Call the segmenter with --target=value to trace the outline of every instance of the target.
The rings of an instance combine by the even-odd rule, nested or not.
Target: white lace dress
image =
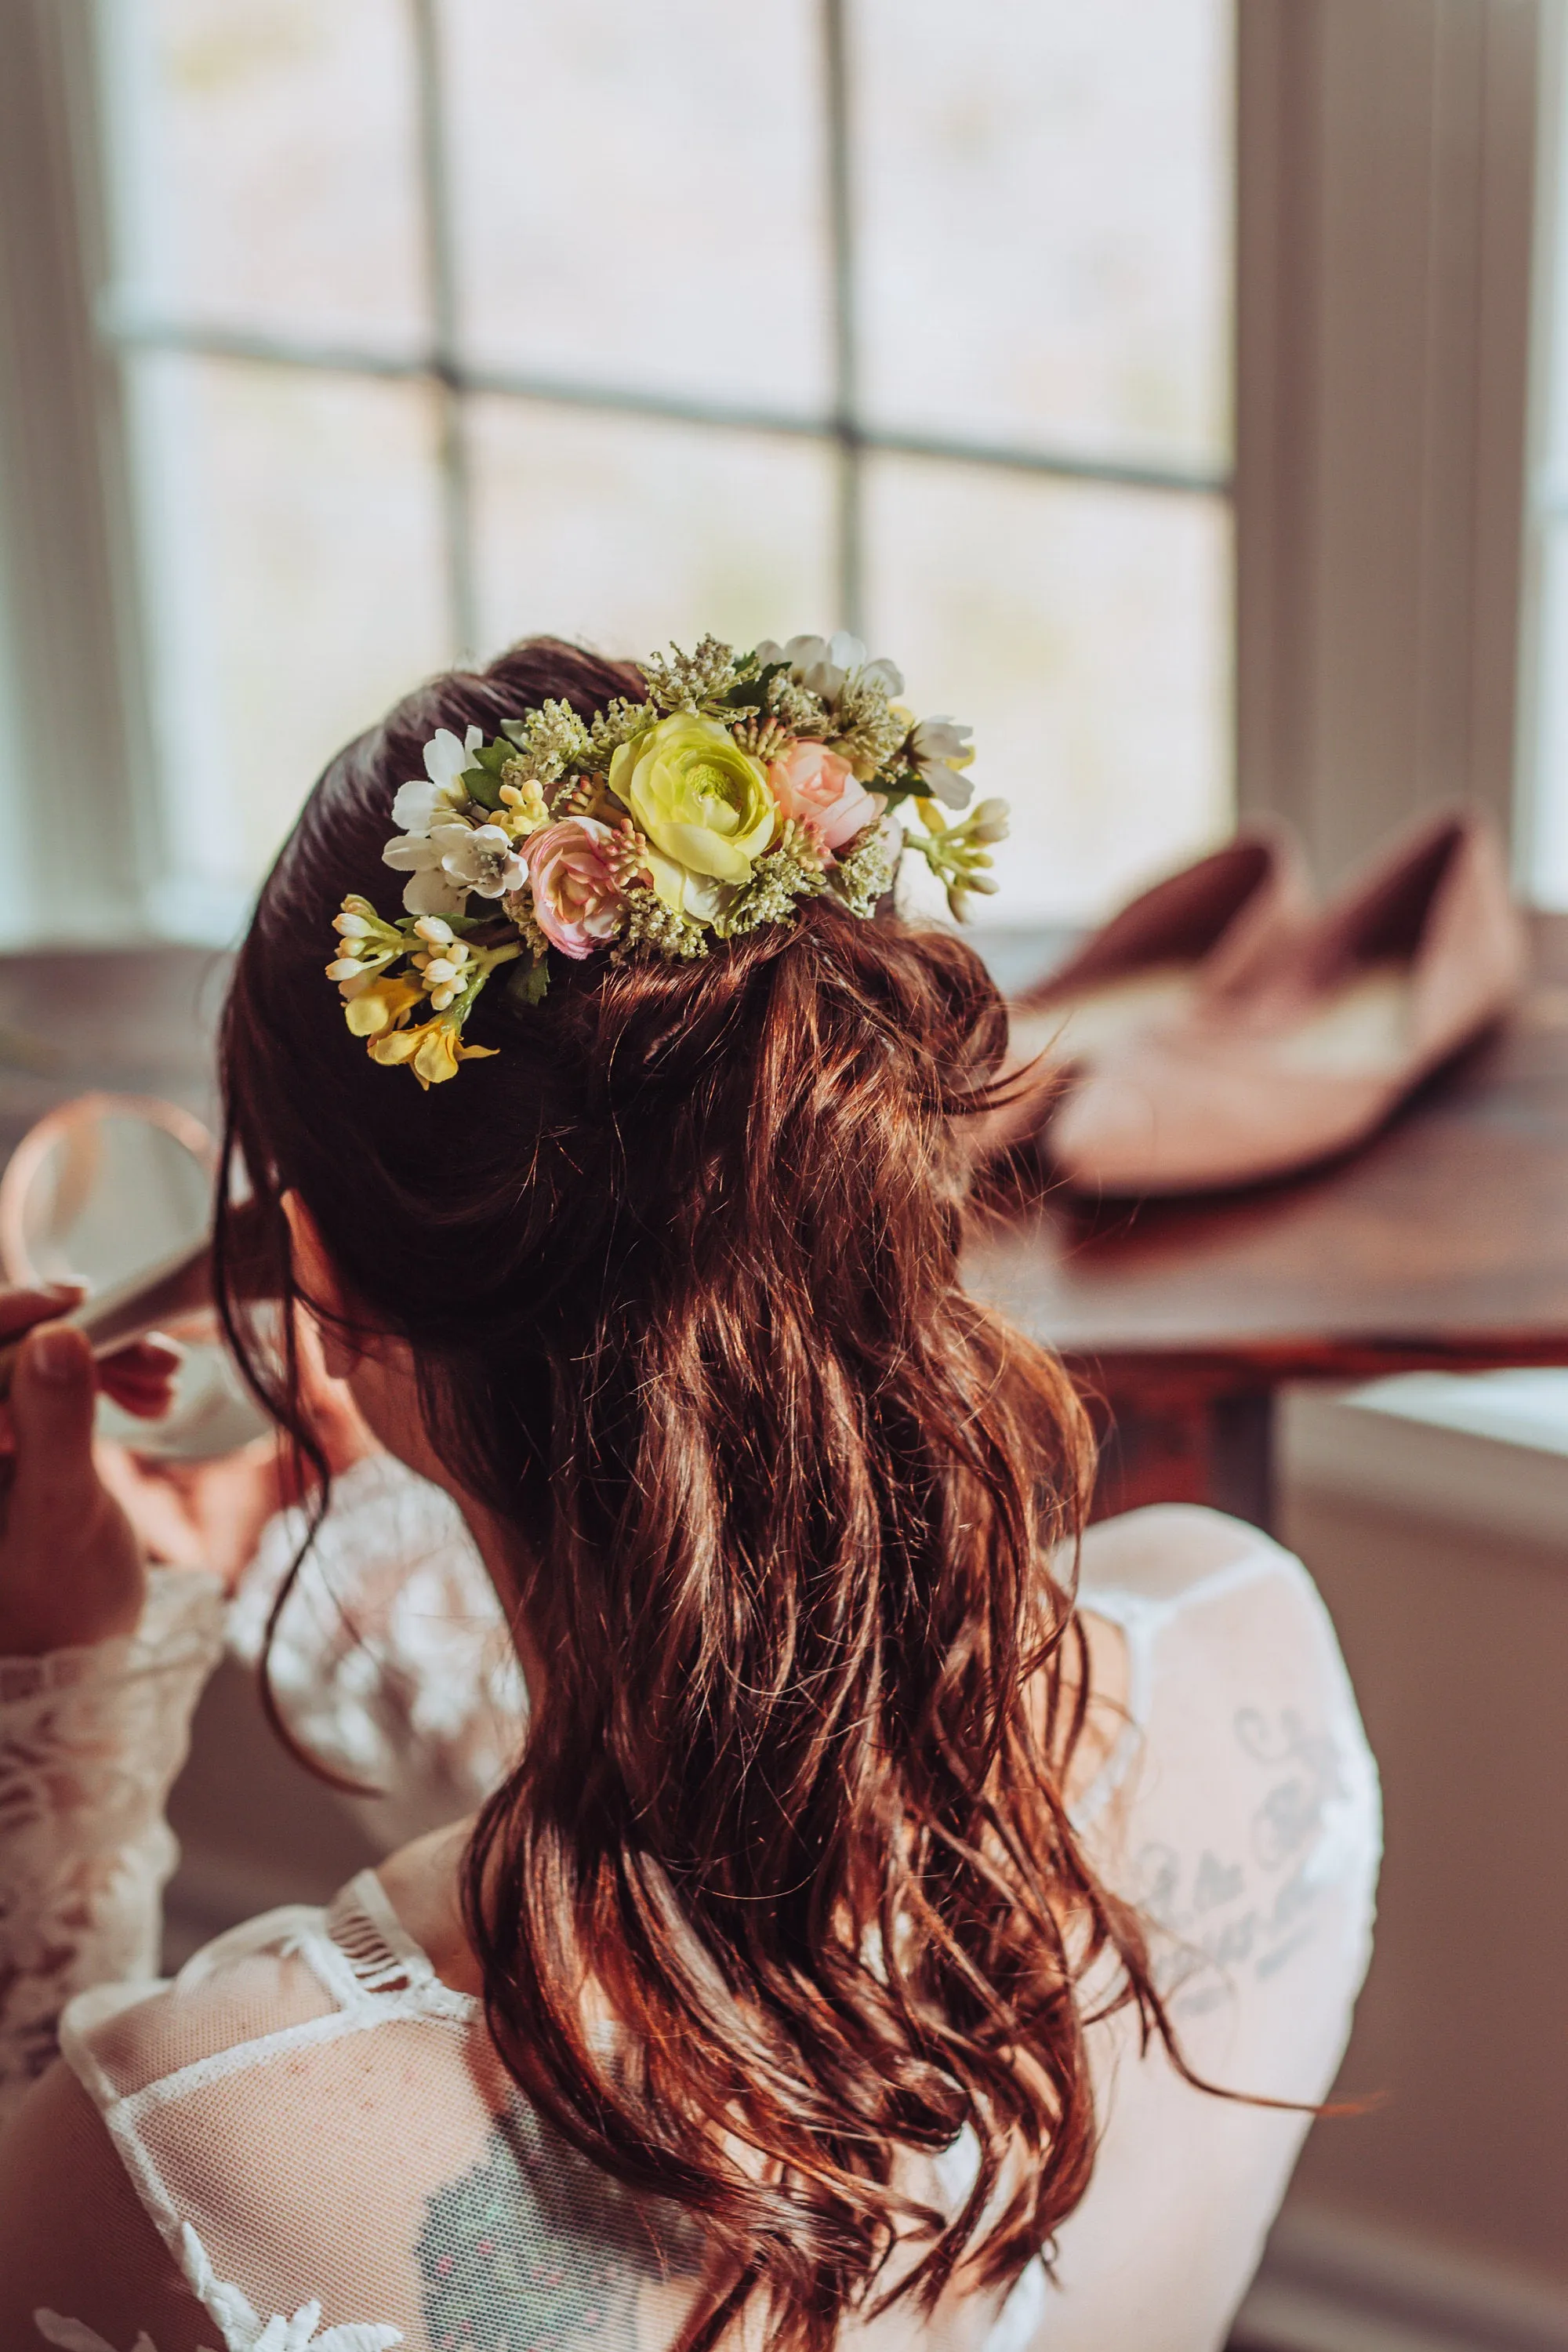
[[[98,2352],[665,2352],[694,2295],[701,2246],[682,2217],[630,2197],[557,2142],[500,2074],[476,2003],[442,1982],[369,1872],[329,1908],[279,1912],[218,1939],[168,1986],[148,1982],[170,1843],[161,1812],[196,1694],[225,1633],[216,1593],[200,1580],[160,1576],[136,1640],[0,1671],[0,2084],[35,2074],[58,2012],[64,2057],[0,2143],[0,2340]],[[1129,1719],[1078,1810],[1102,1868],[1157,1921],[1160,1963],[1193,2063],[1243,2091],[1318,2100],[1332,2080],[1368,1955],[1380,1832],[1376,1779],[1331,1626],[1300,1564],[1248,1528],[1173,1507],[1096,1528],[1084,1548],[1084,1601],[1126,1639]],[[1215,2352],[1252,2270],[1307,2126],[1304,2116],[1207,2097],[1181,2082],[1160,2052],[1141,2055],[1125,2016],[1092,2029],[1105,2136],[1089,2194],[1062,2231],[1054,2283],[1034,2265],[1004,2306],[958,2290],[927,2324],[905,2309],[843,2333],[845,2347],[942,2347],[956,2352]],[[354,1769],[396,1780],[382,1824],[398,1831],[470,1804],[515,1739],[517,1691],[479,1568],[445,1502],[378,1463],[343,1481],[318,1579],[286,1617],[280,1675],[307,1735]],[[233,1623],[238,1647],[252,1648],[290,1531],[271,1531]],[[934,2166],[937,2194],[961,2193],[968,2153],[961,2142]]]

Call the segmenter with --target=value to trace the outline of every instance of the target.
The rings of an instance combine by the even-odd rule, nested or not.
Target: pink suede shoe
[[[1054,971],[1010,1007],[1012,1031],[1020,1058],[1045,1051],[1058,1065],[1091,1066],[1146,1030],[1184,1016],[1205,996],[1242,986],[1278,952],[1281,931],[1301,926],[1310,910],[1310,894],[1295,839],[1282,826],[1247,829],[1220,849],[1150,887],[1127,904]]]
[[[1303,931],[1279,938],[1275,952],[1252,965],[1244,985],[1216,990],[1100,1063],[1058,1114],[1049,1139],[1055,1165],[1079,1190],[1119,1197],[1234,1188],[1301,1169],[1363,1142],[1423,1079],[1506,1010],[1524,978],[1527,947],[1521,919],[1510,903],[1501,847],[1486,818],[1468,811],[1422,823]]]
[[[1312,898],[1294,837],[1280,825],[1249,827],[1224,847],[1141,893],[1077,949],[1063,965],[1010,1005],[1009,1071],[1033,1067],[1018,1099],[988,1117],[977,1140],[986,1151],[1017,1141],[1039,1125],[1068,1084],[1152,1028],[1183,1021],[1205,1000],[1247,987],[1309,917]]]

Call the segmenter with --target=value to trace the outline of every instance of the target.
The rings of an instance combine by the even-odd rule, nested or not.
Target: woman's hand
[[[305,1498],[311,1484],[284,1437],[268,1434],[227,1455],[194,1462],[145,1457],[120,1446],[100,1446],[96,1459],[100,1478],[128,1516],[150,1558],[166,1564],[209,1570],[232,1592],[253,1557],[266,1524],[274,1513]],[[300,1311],[296,1318],[300,1401],[334,1476],[377,1449],[344,1383],[327,1375],[315,1323]]]
[[[141,1341],[99,1367],[82,1333],[56,1319],[74,1307],[80,1293],[59,1287],[0,1295],[0,1344],[27,1334],[16,1364],[0,1445],[0,1655],[39,1654],[58,1647],[89,1644],[134,1629],[146,1594],[142,1547],[126,1516],[98,1476],[93,1456],[94,1400],[99,1384],[132,1412],[152,1419],[166,1410],[178,1353],[153,1340]]]

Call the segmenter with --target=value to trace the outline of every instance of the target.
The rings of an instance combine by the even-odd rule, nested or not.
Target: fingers
[[[0,1292],[0,1344],[9,1341],[46,1318],[57,1318],[71,1311],[85,1295],[85,1286],[75,1283],[58,1283]]]
[[[162,1418],[172,1407],[176,1376],[184,1354],[177,1344],[153,1334],[101,1360],[97,1369],[100,1386],[118,1405],[136,1417],[151,1420]]]
[[[154,1336],[128,1346],[95,1365],[96,1384],[111,1401],[136,1418],[153,1422],[168,1414],[174,1401],[174,1383],[185,1352],[174,1341]],[[8,1404],[0,1401],[0,1461],[14,1454],[16,1444],[15,1427]]]
[[[38,1528],[66,1529],[92,1512],[99,1495],[91,1453],[96,1380],[90,1348],[83,1334],[57,1321],[34,1329],[24,1343],[14,1375],[9,1402],[15,1442],[15,1463],[11,1493],[11,1514]]]
[[[279,1448],[276,1439],[268,1435],[228,1456],[193,1463],[142,1460],[119,1447],[97,1446],[96,1458],[100,1479],[126,1513],[150,1556],[172,1565],[203,1568],[217,1575],[231,1591],[253,1556],[266,1522],[287,1498],[281,1489]]]

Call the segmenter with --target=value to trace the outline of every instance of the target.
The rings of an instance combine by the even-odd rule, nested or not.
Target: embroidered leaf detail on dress
[[[290,2320],[279,2315],[271,2318],[246,2352],[386,2352],[405,2341],[401,2331],[394,2327],[360,2324],[339,2325],[318,2335],[321,2306],[314,2302],[300,2309]]]

